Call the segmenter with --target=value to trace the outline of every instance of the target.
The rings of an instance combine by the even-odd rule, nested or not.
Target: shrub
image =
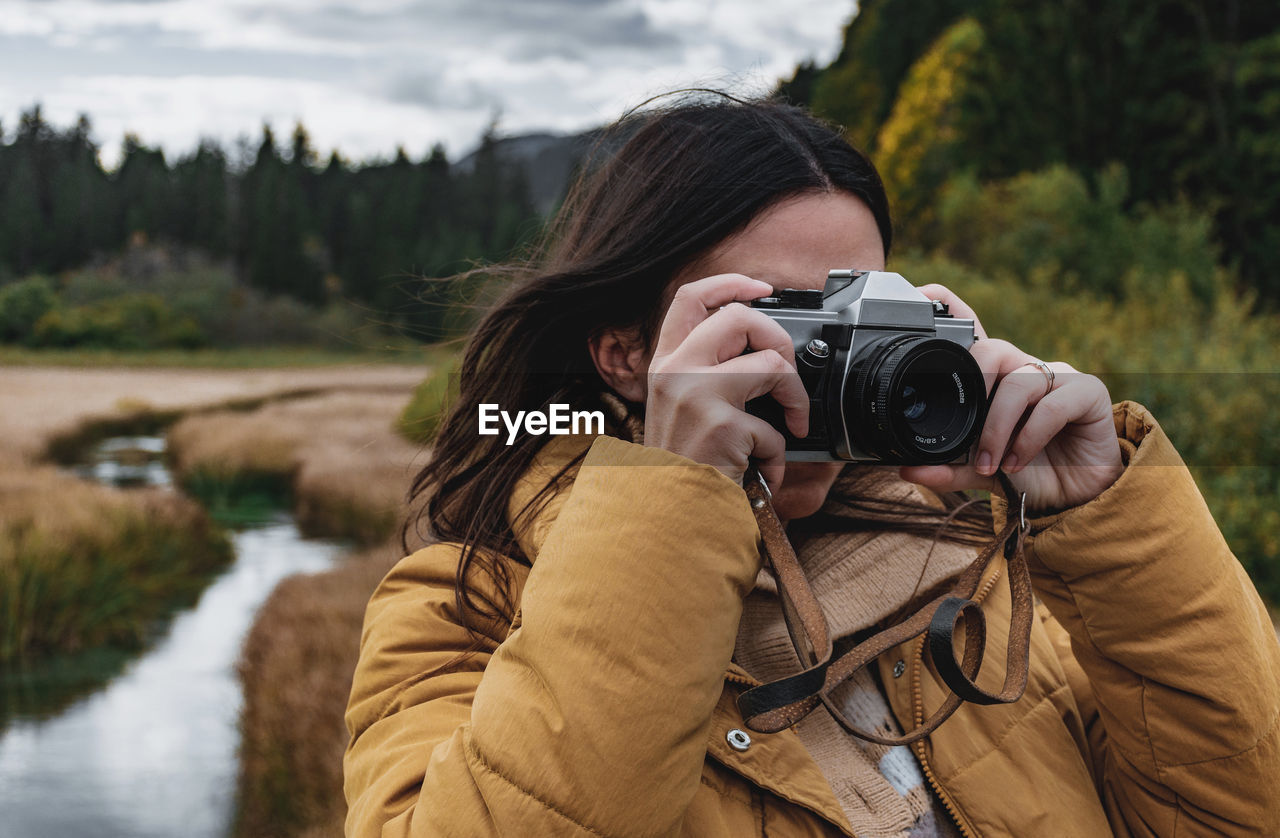
[[[337,299],[321,309],[288,297],[266,295],[260,290],[239,282],[230,265],[215,262],[195,251],[146,245],[132,248],[110,261],[66,275],[59,296],[63,308],[75,313],[56,321],[58,345],[118,346],[120,341],[110,342],[84,322],[109,315],[116,307],[136,305],[136,298],[161,299],[167,310],[166,319],[182,325],[159,340],[148,341],[144,348],[185,347],[191,344],[233,347],[290,344],[344,349],[386,344],[384,331],[366,311]]]
[[[57,305],[57,297],[52,284],[46,277],[34,276],[0,288],[0,342],[18,342],[28,340],[36,323]]]
[[[1125,169],[1117,165],[1100,174],[1092,189],[1081,175],[1063,166],[1021,175],[1006,181],[981,185],[970,176],[960,176],[949,182],[938,203],[939,240],[934,253],[989,273],[1000,272],[1025,278],[1042,269],[1051,273],[1055,289],[1064,292],[1087,291],[1118,296],[1128,290],[1153,295],[1162,291],[1174,273],[1185,275],[1198,301],[1209,303],[1214,293],[1219,252],[1212,238],[1212,219],[1207,212],[1184,202],[1127,209],[1128,179]]]
[[[440,349],[432,366],[432,371],[416,388],[410,401],[398,419],[397,428],[401,435],[413,442],[426,445],[434,438],[449,402],[458,393],[458,379],[461,355]]]
[[[1037,357],[1066,360],[1079,370],[1099,375],[1108,385],[1114,400],[1131,399],[1148,406],[1189,465],[1227,539],[1265,597],[1280,603],[1280,436],[1274,432],[1280,425],[1280,316],[1253,314],[1253,299],[1235,293],[1230,276],[1219,268],[1208,275],[1209,302],[1201,300],[1185,273],[1170,273],[1160,293],[1150,293],[1146,285],[1154,279],[1139,267],[1126,272],[1117,295],[1079,289],[1059,267],[1039,265],[1024,277],[1002,268],[980,269],[939,257],[898,259],[893,267],[917,285],[938,281],[953,289],[976,310],[990,336],[1008,339]]]
[[[52,347],[88,347],[113,349],[196,348],[205,344],[208,338],[191,318],[175,315],[162,298],[153,294],[130,294],[82,306],[65,309],[52,309],[37,321],[30,341],[37,345]]]
[[[985,185],[965,176],[950,181],[939,207],[941,240],[934,253],[898,259],[894,267],[918,285],[935,281],[950,286],[976,309],[990,335],[1007,338],[1034,355],[1065,360],[1106,380],[1114,399],[1132,399],[1148,406],[1188,463],[1224,534],[1266,598],[1280,603],[1280,435],[1280,316],[1257,313],[1253,294],[1237,292],[1233,276],[1219,265],[1209,214],[1184,202],[1126,209],[1128,186],[1123,168],[1109,168],[1091,188],[1079,174],[1060,166]]]

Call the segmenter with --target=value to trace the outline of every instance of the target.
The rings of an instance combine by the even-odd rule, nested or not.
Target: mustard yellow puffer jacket
[[[725,737],[744,726],[733,699],[753,681],[730,661],[742,605],[760,566],[757,528],[742,490],[715,470],[663,451],[606,438],[563,438],[550,443],[511,503],[518,510],[561,464],[590,445],[574,483],[518,534],[533,569],[510,562],[521,611],[460,668],[427,675],[472,643],[455,612],[453,585],[459,547],[440,543],[406,558],[385,578],[369,605],[347,718],[351,739],[345,762],[349,836],[806,836],[850,834],[845,818],[827,783],[793,731],[751,735],[746,750],[733,749]],[[1030,680],[1023,699],[1008,706],[965,706],[916,750],[928,778],[966,836],[1280,835],[1280,648],[1264,607],[1220,534],[1176,451],[1144,409],[1126,402],[1114,411],[1128,466],[1116,484],[1090,503],[1035,523],[1028,551],[1043,612],[1032,634]],[[909,729],[945,695],[917,641],[883,655],[879,674],[898,721]],[[997,567],[984,580],[989,646],[980,683],[997,688],[1002,679],[1010,609],[1005,574]]]

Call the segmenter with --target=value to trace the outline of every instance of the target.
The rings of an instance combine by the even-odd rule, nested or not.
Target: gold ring
[[[1053,390],[1055,381],[1055,373],[1045,361],[1035,360],[1029,363],[1034,366],[1042,372],[1046,377],[1046,388],[1042,398],[1047,395]]]

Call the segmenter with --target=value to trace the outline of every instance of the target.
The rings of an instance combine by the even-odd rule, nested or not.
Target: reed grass
[[[342,789],[342,756],[348,739],[343,717],[358,655],[359,640],[365,607],[375,587],[399,556],[399,548],[386,543],[348,558],[336,568],[317,575],[293,576],[280,584],[264,604],[244,644],[239,673],[244,689],[236,836],[342,837],[346,809]]]
[[[0,665],[19,664],[57,653],[69,653],[106,645],[134,648],[146,643],[176,608],[194,602],[210,577],[231,561],[231,545],[195,501],[161,491],[124,492],[86,483],[48,467],[0,473]]]
[[[421,449],[397,434],[395,425],[409,398],[409,387],[400,395],[341,392],[267,404],[251,412],[220,412],[191,416],[175,424],[168,437],[175,472],[186,487],[199,482],[228,489],[271,478],[288,480],[299,525],[307,534],[339,536],[375,546],[348,558],[334,569],[317,575],[291,577],[280,584],[261,609],[243,647],[239,671],[244,693],[236,836],[341,837],[345,815],[341,762],[347,739],[343,717],[356,662],[365,606],[378,582],[402,552],[389,540],[405,511],[403,499]]]
[[[235,529],[270,522],[292,505],[292,481],[288,474],[264,473],[245,471],[231,475],[207,473],[197,469],[182,481],[185,492],[198,500],[218,524]]]
[[[373,543],[394,531],[419,448],[399,436],[392,426],[425,370],[421,367],[351,364],[343,367],[234,370],[0,367],[0,566],[0,715],[48,708],[51,681],[58,683],[58,707],[84,692],[84,672],[58,662],[107,655],[95,672],[115,672],[133,649],[153,637],[176,607],[193,602],[211,577],[231,559],[230,544],[198,503],[174,492],[108,489],[39,462],[50,457],[68,463],[101,435],[157,430],[177,419],[170,439],[176,475],[225,522],[244,512],[246,496],[292,494],[303,529]],[[398,551],[387,547],[359,555],[330,573],[287,580],[272,595],[247,639],[240,674],[245,690],[238,834],[321,836],[342,834],[341,756],[347,736],[342,722],[366,601]]]

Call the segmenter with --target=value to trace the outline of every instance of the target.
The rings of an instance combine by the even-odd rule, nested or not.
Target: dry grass
[[[299,523],[308,534],[348,537],[368,545],[385,539],[393,532],[403,512],[403,497],[421,450],[395,433],[394,423],[410,397],[407,390],[401,393],[355,393],[344,391],[271,403],[249,413],[225,411],[191,416],[177,423],[169,434],[171,456],[179,479],[189,483],[198,480],[229,483],[252,476],[281,476],[291,481]]]
[[[343,717],[356,661],[365,605],[377,584],[399,556],[399,548],[386,544],[351,557],[336,569],[316,575],[292,577],[281,583],[266,602],[245,642],[239,669],[244,688],[237,836],[342,836],[345,813],[341,759],[347,740]]]

